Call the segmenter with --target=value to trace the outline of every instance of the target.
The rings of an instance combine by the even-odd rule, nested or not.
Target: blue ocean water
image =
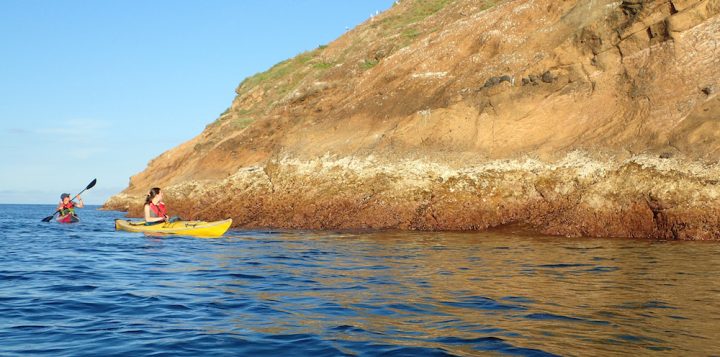
[[[55,356],[186,356],[209,355],[377,356],[512,355],[516,356],[653,354],[706,355],[720,354],[720,244],[712,242],[655,242],[621,239],[575,239],[540,237],[509,233],[442,233],[386,232],[363,233],[250,231],[231,230],[224,238],[156,237],[114,231],[113,221],[124,213],[85,208],[79,211],[82,221],[72,225],[39,222],[53,211],[53,206],[0,204],[0,356],[50,355]]]

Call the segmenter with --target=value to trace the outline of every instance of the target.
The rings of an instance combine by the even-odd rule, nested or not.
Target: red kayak
[[[75,215],[71,214],[65,214],[67,215],[62,215],[57,218],[57,222],[62,223],[75,223],[79,222],[79,218]]]

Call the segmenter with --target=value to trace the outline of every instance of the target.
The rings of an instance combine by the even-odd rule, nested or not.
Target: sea
[[[365,232],[254,230],[231,230],[221,238],[205,239],[182,236],[161,237],[114,231],[114,219],[125,217],[123,212],[103,211],[91,206],[79,210],[80,224],[41,223],[41,219],[53,213],[53,205],[0,205],[0,356],[515,356],[720,355],[720,242],[546,237],[508,230],[493,232]]]

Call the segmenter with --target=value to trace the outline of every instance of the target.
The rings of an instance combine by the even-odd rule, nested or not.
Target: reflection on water
[[[0,266],[0,352],[63,354],[150,354],[167,351],[174,355],[221,354],[292,355],[474,355],[490,353],[517,355],[596,355],[668,353],[674,355],[706,355],[720,352],[720,281],[720,244],[704,242],[653,242],[630,240],[548,238],[494,233],[410,233],[254,232],[232,231],[225,238],[213,240],[186,238],[150,238],[137,234],[112,231],[112,219],[120,213],[87,211],[82,225],[71,228],[17,224],[21,217],[36,217],[36,206],[27,206],[13,219],[0,219],[2,231]]]
[[[507,344],[508,352],[514,348],[565,354],[569,351],[628,352],[667,350],[675,353],[719,351],[720,285],[713,277],[720,267],[720,247],[712,243],[663,243],[627,240],[598,240],[507,236],[487,234],[451,234],[383,233],[348,235],[310,234],[282,234],[268,241],[279,249],[244,274],[259,276],[271,270],[284,276],[279,283],[256,292],[258,300],[279,301],[293,313],[283,320],[290,326],[298,326],[309,320],[342,326],[365,339],[370,335],[375,342],[404,345],[413,342],[437,347],[456,354],[472,353],[477,347]],[[217,261],[238,262],[238,252],[230,250],[216,257]],[[284,328],[275,324],[274,330],[261,329],[260,333],[279,333]],[[316,331],[318,325],[307,325],[305,333]]]

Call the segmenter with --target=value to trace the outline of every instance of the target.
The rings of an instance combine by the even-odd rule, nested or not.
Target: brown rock
[[[242,227],[268,227],[334,229],[355,228],[443,230],[479,230],[516,223],[544,233],[577,236],[623,236],[671,239],[718,239],[718,182],[720,151],[719,107],[713,85],[720,82],[720,7],[717,0],[579,1],[526,0],[504,1],[489,8],[489,3],[466,0],[438,3],[437,11],[419,19],[417,10],[426,2],[407,0],[340,37],[326,47],[304,53],[242,82],[229,109],[195,138],[154,158],[144,171],[132,177],[129,187],[104,205],[138,215],[142,197],[151,186],[165,187],[170,207],[185,217],[204,219],[231,217]]]
[[[684,8],[678,13],[669,18],[668,25],[671,31],[679,32],[687,30],[702,23],[706,20],[720,13],[720,1],[716,0],[702,0],[704,1],[699,1],[691,7]]]

